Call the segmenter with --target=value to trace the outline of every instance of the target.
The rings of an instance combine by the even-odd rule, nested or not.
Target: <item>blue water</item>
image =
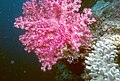
[[[0,81],[54,81],[55,71],[54,67],[51,71],[43,72],[40,69],[40,63],[38,61],[37,56],[36,58],[35,54],[29,54],[23,50],[25,49],[24,48],[18,39],[19,35],[23,34],[24,32],[25,31],[15,28],[14,29],[14,24],[15,18],[20,16],[21,14],[22,16],[22,4],[27,0],[0,0]]]

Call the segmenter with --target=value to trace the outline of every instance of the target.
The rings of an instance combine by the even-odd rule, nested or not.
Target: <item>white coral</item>
[[[119,40],[120,36],[118,35],[110,36],[112,35],[105,35],[99,39],[101,40],[97,42],[96,45],[92,46],[94,47],[94,51],[93,49],[92,53],[90,53],[88,57],[86,57],[85,63],[87,64],[86,69],[90,70],[90,73],[87,75],[89,75],[93,78],[89,81],[120,81],[120,71],[118,67],[118,64],[115,63],[114,60],[117,55],[117,52],[119,51],[115,50],[116,46],[112,44],[114,43],[114,42]]]

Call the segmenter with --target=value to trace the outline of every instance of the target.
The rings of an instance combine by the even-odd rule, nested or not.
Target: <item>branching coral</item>
[[[85,46],[89,45],[88,42],[92,37],[92,34],[90,34],[90,31],[88,27],[87,26],[88,24],[92,24],[95,20],[94,18],[90,18],[90,17],[92,14],[91,9],[87,8],[83,9],[83,13],[78,13],[79,9],[81,6],[81,0],[38,0],[38,4],[36,1],[37,0],[27,0],[27,2],[23,4],[23,17],[21,16],[15,19],[14,27],[19,28],[26,30],[26,32],[25,34],[20,36],[19,39],[23,44],[25,47],[26,45],[25,50],[29,52],[35,52],[38,57],[40,63],[41,61],[42,65],[41,69],[44,71],[46,71],[46,67],[48,70],[52,69],[52,65],[56,64],[57,60],[62,58],[62,56],[64,49],[67,46],[65,45],[69,45],[71,50],[79,51],[79,47],[82,45],[86,45]]]
[[[86,69],[89,70],[90,70],[89,76],[93,78],[89,81],[120,81],[120,69],[118,68],[118,64],[115,63],[115,58],[117,55],[116,44],[118,44],[120,42],[119,38],[120,40],[120,36],[118,35],[112,35],[114,36],[108,35],[103,35],[105,36],[101,37],[99,41],[97,41],[96,45],[92,46],[94,47],[94,51],[93,49],[92,53],[90,53],[88,57],[86,57],[85,63],[87,64]]]

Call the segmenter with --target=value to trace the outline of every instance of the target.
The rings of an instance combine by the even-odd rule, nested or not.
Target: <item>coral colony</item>
[[[86,64],[89,64],[86,67],[86,69],[90,70],[89,76],[90,76],[93,78],[89,81],[120,81],[120,72],[118,68],[117,68],[119,65],[115,63],[114,62],[115,58],[117,55],[116,45],[118,45],[119,44],[120,46],[120,36],[118,35],[105,35],[101,37],[99,41],[97,41],[96,45],[92,46],[94,47],[94,51],[93,49],[92,53],[89,54],[89,57],[86,57],[86,61],[85,59]]]
[[[87,8],[85,8],[84,7],[83,12],[79,13],[79,10],[81,6],[82,0],[38,0],[38,2],[35,0],[27,0],[23,5],[22,10],[23,8],[23,16],[21,16],[15,19],[15,21],[14,25],[16,28],[20,28],[26,31],[25,34],[21,35],[20,35],[19,39],[25,47],[25,50],[29,52],[34,52],[38,57],[40,63],[41,61],[41,70],[46,71],[46,69],[50,70],[52,69],[52,65],[56,64],[57,60],[64,58],[64,51],[67,51],[68,49],[77,52],[79,51],[79,47],[83,45],[84,46],[89,46],[89,40],[93,39],[92,38],[92,34],[91,34],[89,29],[87,26],[88,24],[92,24],[95,20],[96,19],[89,17],[93,14],[92,13],[91,9]]]

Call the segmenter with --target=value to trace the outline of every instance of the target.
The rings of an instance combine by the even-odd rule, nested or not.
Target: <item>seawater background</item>
[[[42,72],[40,68],[40,63],[39,63],[37,58],[35,54],[34,53],[30,53],[28,54],[25,50],[24,52],[24,47],[18,39],[19,35],[20,35],[24,33],[24,31],[20,29],[14,28],[14,22],[16,17],[22,16],[22,8],[23,2],[27,1],[25,0],[0,0],[0,81],[54,81],[56,70],[55,66],[52,67],[54,68],[50,71]],[[83,0],[81,11],[84,7],[90,7],[98,0],[90,0],[92,1],[87,0]],[[76,70],[77,72],[77,69]]]
[[[54,67],[51,71],[42,72],[40,68],[40,63],[39,63],[37,58],[36,55],[31,53],[29,55],[28,53],[24,51],[24,47],[18,39],[19,35],[23,34],[24,32],[24,31],[20,29],[14,28],[14,24],[15,18],[20,16],[21,14],[22,16],[22,8],[23,2],[27,1],[25,0],[0,0],[0,81],[54,81],[55,71]]]

